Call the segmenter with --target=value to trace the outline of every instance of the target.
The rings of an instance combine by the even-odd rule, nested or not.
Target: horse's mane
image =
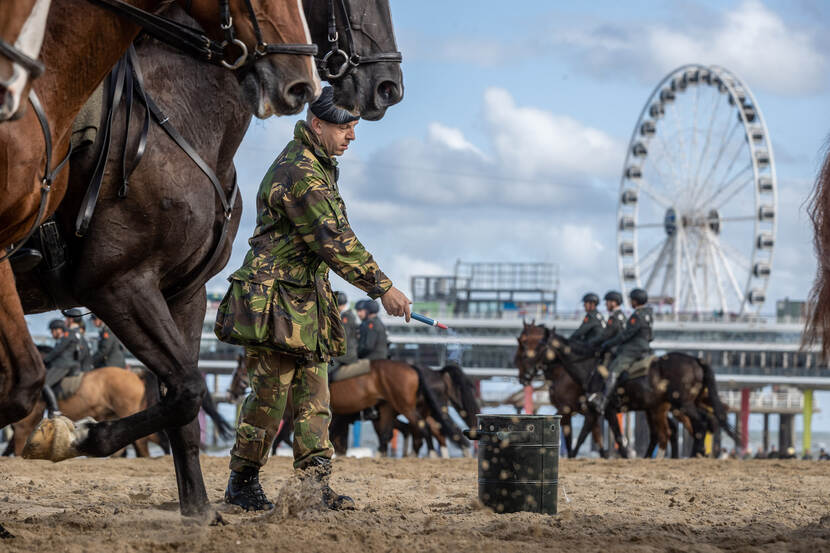
[[[813,226],[814,234],[814,247],[817,260],[817,267],[815,280],[808,301],[807,323],[802,340],[802,346],[812,345],[820,341],[822,359],[830,359],[830,148],[828,153],[817,179],[807,210]]]

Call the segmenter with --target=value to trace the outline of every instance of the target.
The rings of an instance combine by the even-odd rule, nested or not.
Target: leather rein
[[[244,0],[248,15],[254,30],[256,45],[253,52],[249,52],[244,42],[237,38],[230,10],[229,0],[219,0],[220,26],[226,38],[221,42],[213,40],[198,29],[146,11],[135,7],[122,0],[88,0],[142,27],[143,31],[154,38],[201,60],[234,70],[253,63],[263,57],[272,54],[317,55],[317,46],[313,44],[277,44],[265,42],[252,5],[251,0]],[[240,53],[232,62],[227,61],[226,56],[230,46],[236,47]]]
[[[13,45],[1,39],[0,40],[0,55],[2,55],[12,62],[21,66],[28,72],[30,78],[34,79],[42,75],[44,71],[44,67],[43,63],[36,59],[32,58],[21,51]]]
[[[346,36],[348,52],[343,50],[339,46],[339,35],[337,29],[337,20],[335,0],[329,0],[328,40],[330,48],[322,59],[316,58],[319,73],[321,78],[331,82],[342,78],[361,65],[380,62],[387,62],[402,63],[402,55],[400,51],[361,55],[357,53],[349,12],[346,0],[339,0],[340,7],[343,13],[344,19],[343,27]],[[343,60],[334,72],[329,69],[331,64],[339,59]]]

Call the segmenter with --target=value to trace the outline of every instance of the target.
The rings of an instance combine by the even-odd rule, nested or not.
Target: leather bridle
[[[39,60],[32,58],[21,51],[13,45],[1,39],[0,40],[0,53],[12,62],[17,64],[24,68],[29,73],[29,78],[33,79],[39,77],[44,71],[44,66]]]
[[[362,55],[357,52],[347,4],[346,0],[338,0],[344,16],[343,26],[346,38],[348,51],[342,50],[339,46],[339,35],[337,29],[337,20],[335,0],[329,0],[329,11],[328,40],[330,48],[323,58],[316,58],[319,73],[321,78],[330,82],[343,78],[356,68],[363,64],[382,62],[402,63],[402,55],[400,51]],[[340,59],[343,60],[335,71],[330,71],[329,66]]]
[[[244,42],[237,38],[230,12],[229,0],[219,0],[220,25],[225,39],[221,42],[212,39],[197,29],[135,7],[122,0],[88,0],[91,2],[109,10],[141,26],[145,33],[196,58],[234,70],[252,64],[264,56],[272,54],[317,55],[317,48],[315,44],[281,44],[265,43],[251,1],[244,0],[249,18],[253,27],[256,41],[255,49],[250,53]],[[241,52],[231,63],[225,59],[231,46],[236,47]]]

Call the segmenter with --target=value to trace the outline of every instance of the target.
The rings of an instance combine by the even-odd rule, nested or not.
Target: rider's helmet
[[[610,291],[605,294],[604,299],[606,301],[615,301],[616,303],[621,305],[623,302],[623,297],[619,292],[615,291]]]
[[[645,305],[648,301],[648,296],[646,291],[637,287],[630,292],[629,297],[631,300],[636,302],[640,305]]]
[[[346,305],[348,303],[348,299],[346,294],[341,291],[337,291],[339,292],[336,292],[338,306]]]
[[[60,319],[55,319],[49,322],[49,330],[56,330],[54,329],[66,330],[66,326],[64,321]]]
[[[376,301],[372,300],[366,300],[366,307],[365,307],[370,314],[377,314],[379,311],[379,307]]]
[[[355,310],[359,311],[362,310],[366,310],[367,308],[367,303],[369,303],[369,300],[360,300],[355,303]]]
[[[591,292],[586,294],[585,294],[582,299],[582,303],[591,302],[598,304],[599,302],[599,298],[597,294]]]

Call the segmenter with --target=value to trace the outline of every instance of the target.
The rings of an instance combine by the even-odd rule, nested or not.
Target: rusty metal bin
[[[468,438],[480,441],[478,456],[478,485],[480,502],[500,513],[526,511],[553,514],[557,513],[559,451],[560,447],[560,416],[534,415],[477,415],[478,427],[464,432]]]

